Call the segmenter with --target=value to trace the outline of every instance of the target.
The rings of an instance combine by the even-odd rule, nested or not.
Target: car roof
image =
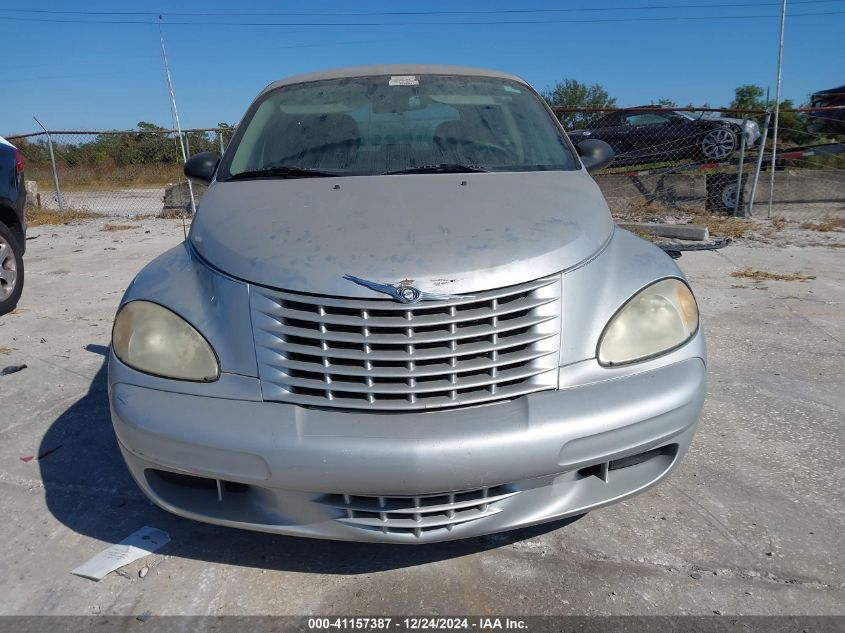
[[[825,95],[838,94],[845,93],[845,85],[834,88],[832,88],[815,92],[813,95],[814,98],[817,95],[823,96]]]
[[[511,74],[489,69],[459,66],[445,65],[413,64],[386,64],[330,69],[292,76],[274,82],[265,87],[261,94],[283,86],[301,83],[305,83],[329,79],[375,76],[424,75],[456,75],[486,77],[506,79],[528,85],[526,81],[519,77]]]

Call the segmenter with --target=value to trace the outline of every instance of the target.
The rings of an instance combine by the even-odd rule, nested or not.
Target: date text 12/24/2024
[[[307,626],[308,630],[318,631],[323,630],[430,630],[527,630],[527,624],[524,620],[516,618],[484,617],[471,618],[463,617],[404,617],[400,618],[380,617],[320,617],[308,619]]]

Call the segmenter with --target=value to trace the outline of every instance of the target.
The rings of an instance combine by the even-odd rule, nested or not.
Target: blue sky
[[[667,97],[681,103],[724,105],[730,101],[735,87],[746,82],[775,88],[778,18],[743,19],[738,16],[777,15],[780,8],[771,0],[606,0],[569,2],[542,0],[478,0],[462,2],[435,0],[273,2],[209,0],[203,2],[164,0],[143,3],[136,0],[0,0],[0,56],[4,61],[4,97],[0,102],[0,134],[35,130],[33,113],[52,129],[129,129],[144,119],[168,127],[171,120],[156,24],[61,23],[29,20],[155,20],[153,16],[26,13],[14,9],[55,11],[164,12],[163,28],[183,127],[211,127],[222,121],[236,123],[258,90],[274,79],[315,69],[373,63],[446,63],[492,67],[519,74],[541,91],[563,77],[602,85],[623,105],[636,105]],[[787,21],[782,95],[803,103],[811,91],[845,84],[845,0],[791,0]],[[332,16],[333,12],[442,11],[478,11],[551,8],[568,10],[556,13]],[[312,12],[326,15],[298,16],[180,16],[173,13]],[[218,22],[311,22],[320,26],[237,26]],[[732,16],[727,20],[633,21],[629,18],[677,17]],[[430,24],[445,21],[536,21],[532,24],[458,25]],[[755,6],[686,8],[682,5],[753,4]],[[798,13],[841,12],[836,15],[797,17]],[[600,19],[618,21],[567,23],[561,21]],[[668,9],[629,10],[654,5],[673,7]],[[606,11],[572,11],[597,7],[617,7]],[[354,22],[389,22],[381,25],[350,25]],[[172,24],[179,21],[202,22],[188,25]]]

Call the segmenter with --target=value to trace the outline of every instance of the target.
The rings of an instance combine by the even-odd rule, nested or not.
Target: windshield
[[[331,175],[373,175],[389,173],[438,173],[444,171],[507,171],[574,170],[581,166],[555,121],[534,92],[522,84],[503,79],[465,76],[420,75],[416,76],[369,76],[294,84],[271,91],[251,107],[232,142],[220,167],[219,181],[237,177],[272,177],[277,173],[292,178],[292,169],[325,172]]]

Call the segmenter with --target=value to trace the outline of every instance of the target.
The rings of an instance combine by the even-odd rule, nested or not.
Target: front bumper
[[[130,383],[137,374],[110,355],[110,396],[113,425],[128,468],[145,494],[162,508],[195,520],[276,533],[343,540],[419,543],[456,539],[517,528],[574,515],[627,498],[656,483],[676,466],[691,442],[705,395],[705,365],[701,358],[687,356],[656,367],[603,374],[593,359],[561,369],[561,389],[482,406],[408,414],[377,414],[309,409],[291,405],[200,394],[220,387],[202,385],[193,396]],[[570,387],[564,374],[588,380]],[[703,353],[701,334],[688,347]],[[239,376],[240,383],[258,380]]]

